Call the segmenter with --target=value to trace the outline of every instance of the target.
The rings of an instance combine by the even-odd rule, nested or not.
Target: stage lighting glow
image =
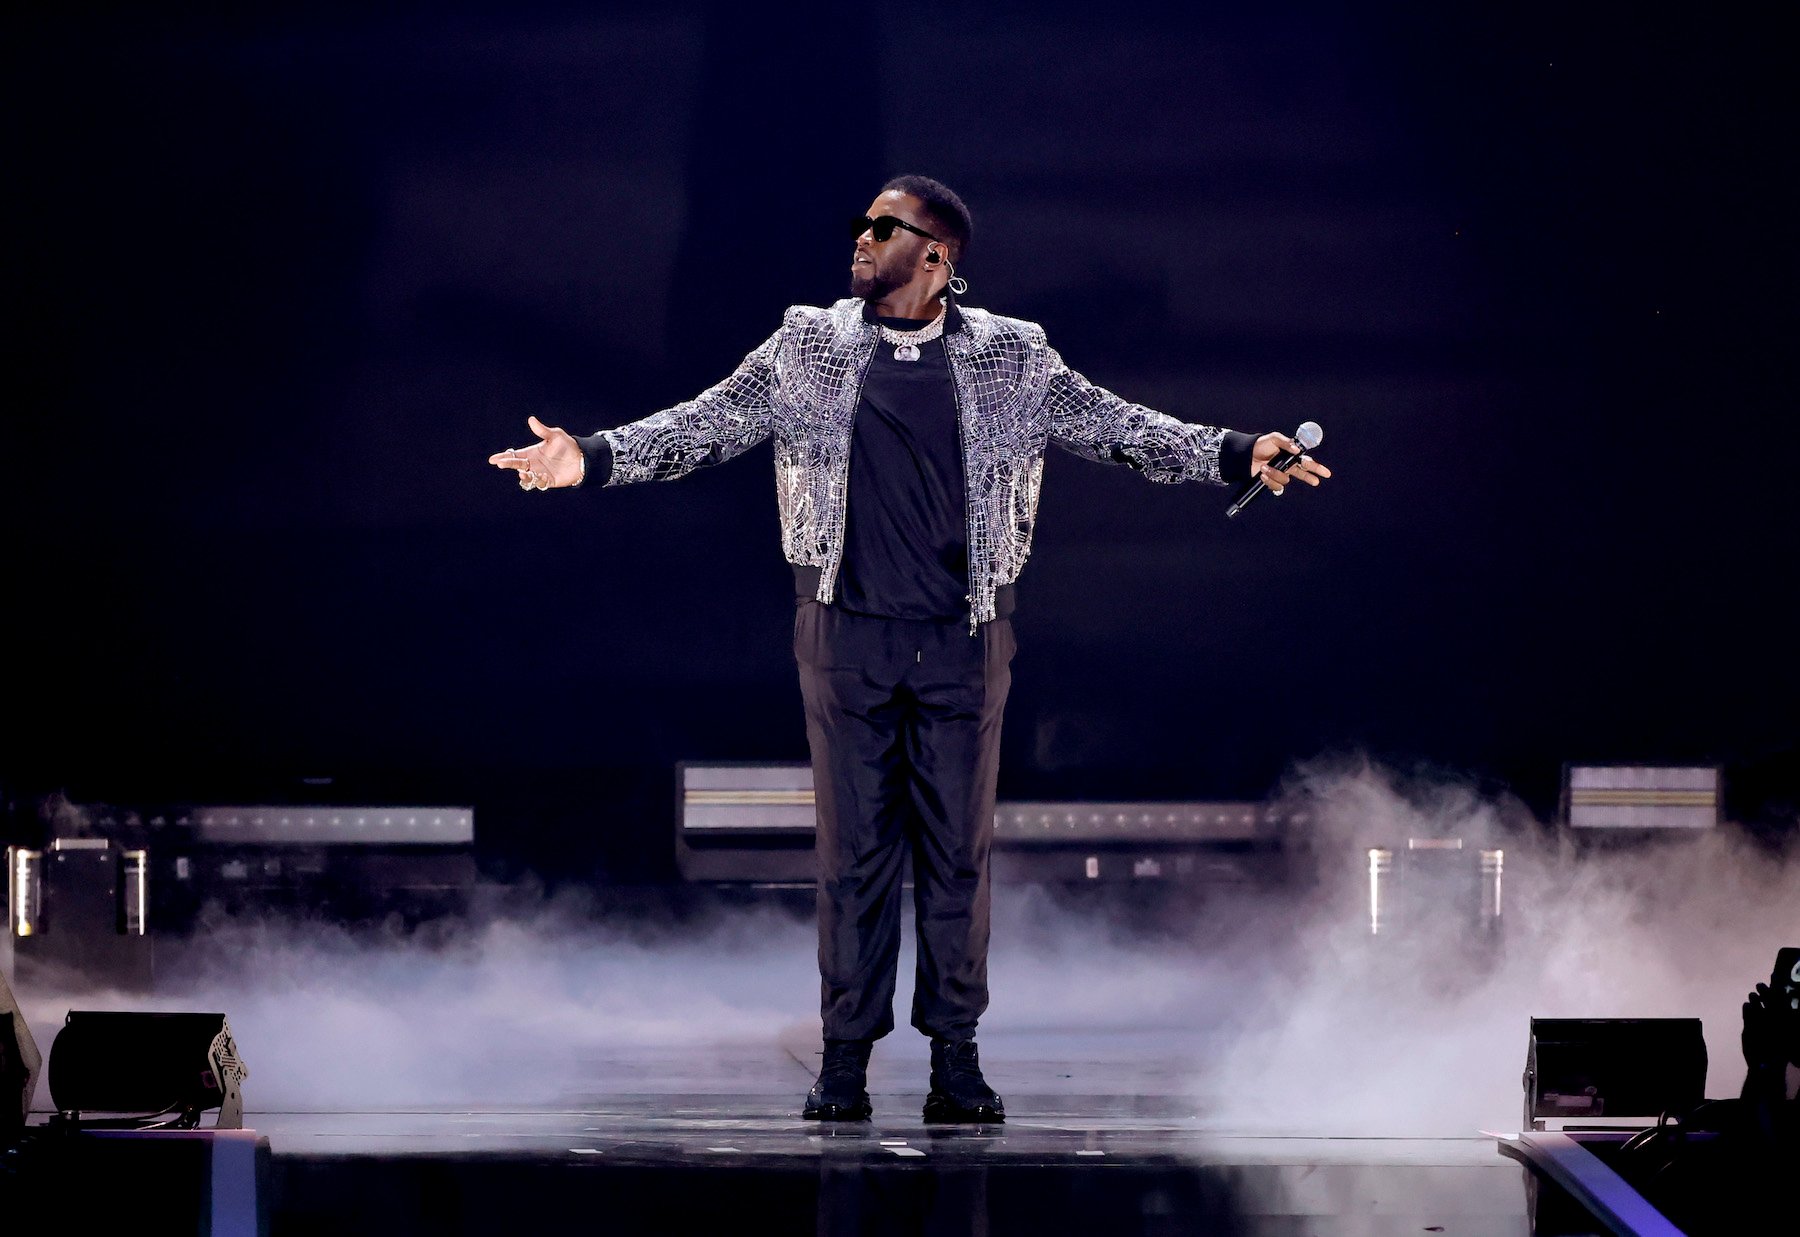
[[[32,936],[38,929],[41,912],[41,852],[21,847],[11,847],[7,851],[9,926],[13,935],[20,938]]]
[[[1600,766],[1569,765],[1565,770],[1564,815],[1570,827],[1632,830],[1707,829],[1718,825],[1720,814],[1720,770],[1713,767]]]
[[[1464,839],[1452,837],[1409,838],[1404,849],[1374,847],[1366,849],[1368,892],[1367,919],[1370,936],[1389,936],[1402,929],[1417,935],[1455,926],[1489,936],[1500,928],[1504,853],[1501,849],[1479,849],[1473,861],[1464,856]]]
[[[123,867],[121,893],[121,930],[128,935],[144,936],[148,927],[149,886],[149,863],[147,849],[132,849],[123,852]]]

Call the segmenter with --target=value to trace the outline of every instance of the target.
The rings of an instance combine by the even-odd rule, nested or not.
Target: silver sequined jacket
[[[1222,429],[1183,421],[1132,403],[1091,383],[1064,364],[1037,324],[958,306],[962,328],[943,334],[958,407],[966,485],[971,626],[995,617],[995,590],[1016,580],[1029,554],[1047,441],[1089,459],[1127,464],[1154,481],[1172,483],[1196,478],[1219,484]],[[817,599],[832,602],[844,544],[848,460],[862,380],[880,337],[879,327],[864,320],[862,300],[844,299],[827,308],[796,306],[786,311],[781,329],[749,354],[732,375],[694,399],[601,434],[612,455],[607,485],[672,479],[731,458],[772,436],[784,554],[792,565],[820,568]]]

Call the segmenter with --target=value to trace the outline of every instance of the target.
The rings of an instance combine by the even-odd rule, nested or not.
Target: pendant
[[[894,356],[895,360],[912,362],[918,360],[920,356],[919,348],[912,344],[901,344],[896,346]]]

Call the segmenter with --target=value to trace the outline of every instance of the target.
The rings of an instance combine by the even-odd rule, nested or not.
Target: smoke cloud
[[[1708,1095],[1734,1094],[1744,1076],[1736,1040],[1742,996],[1768,973],[1776,948],[1800,940],[1800,862],[1760,850],[1732,829],[1652,847],[1581,854],[1519,805],[1444,777],[1406,777],[1350,759],[1299,770],[1285,793],[1312,809],[1294,880],[1280,890],[1228,890],[1158,919],[1123,922],[1104,908],[1020,887],[998,889],[991,971],[994,1004],[982,1026],[983,1063],[1019,1120],[1059,1109],[1059,1096],[1123,1094],[1157,1098],[1201,1131],[1327,1135],[1457,1136],[1518,1127],[1529,1017],[1700,1016],[1711,1056]],[[739,1089],[796,1105],[817,1048],[815,942],[810,924],[774,909],[734,910],[679,929],[597,921],[579,901],[523,899],[513,892],[501,908],[446,932],[407,935],[283,921],[227,923],[200,940],[154,997],[64,989],[17,992],[44,1050],[67,1008],[217,1009],[226,1012],[251,1073],[245,1095],[251,1111],[576,1106],[610,1095]],[[1449,933],[1369,936],[1367,848],[1460,837],[1466,850],[1505,848],[1503,935],[1493,947]],[[878,1093],[923,1093],[925,1042],[907,1028],[911,938],[896,1007],[900,1029],[878,1048],[871,1086]]]
[[[1282,981],[1264,985],[1213,1069],[1195,1076],[1220,1122],[1234,1127],[1336,1134],[1456,1136],[1482,1129],[1517,1130],[1522,1121],[1522,1076],[1530,1017],[1700,1017],[1708,1040],[1708,1096],[1735,1095],[1745,1075],[1738,1039],[1744,994],[1768,976],[1777,949],[1800,938],[1800,863],[1763,851],[1732,828],[1647,846],[1579,851],[1567,836],[1538,824],[1516,800],[1483,798],[1470,787],[1440,778],[1404,779],[1357,761],[1306,771],[1293,788],[1317,813],[1311,852],[1320,873],[1313,895],[1300,903],[1289,937],[1261,962],[1284,969]],[[1493,949],[1442,934],[1378,939],[1367,933],[1367,847],[1400,846],[1412,838],[1462,838],[1466,848],[1504,848],[1503,935]]]

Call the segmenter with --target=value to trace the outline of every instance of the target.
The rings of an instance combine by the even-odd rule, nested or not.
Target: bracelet
[[[585,480],[586,470],[586,463],[585,450],[579,454],[580,473],[577,479],[569,488],[579,488]]]

